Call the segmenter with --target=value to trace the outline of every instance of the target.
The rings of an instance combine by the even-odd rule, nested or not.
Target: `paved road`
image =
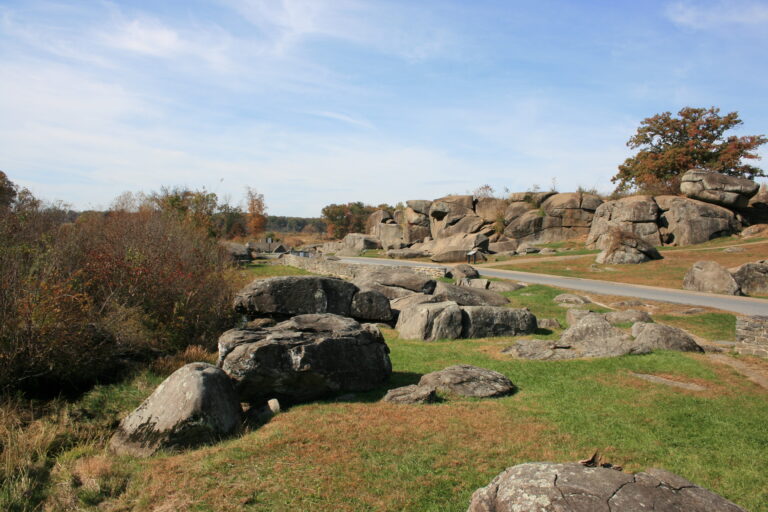
[[[714,308],[749,315],[768,315],[768,300],[743,297],[736,297],[688,291],[577,278],[573,278],[477,267],[482,276],[509,279],[529,283],[546,285],[606,295],[610,295]],[[428,263],[386,259],[349,257],[340,259],[349,263],[372,264],[395,266],[445,266]]]

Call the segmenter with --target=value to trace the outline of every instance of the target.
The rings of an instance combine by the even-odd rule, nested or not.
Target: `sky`
[[[47,200],[62,200],[76,209],[105,209],[122,191],[153,192],[167,185],[209,190],[234,205],[241,203],[247,186],[262,192],[271,215],[318,216],[324,205],[360,201],[374,205],[469,192],[486,183],[499,192],[555,188],[563,193],[581,187],[609,192],[619,164],[633,153],[625,144],[645,117],[686,107],[719,107],[723,113],[737,110],[744,123],[734,135],[768,134],[768,1],[744,0],[614,1],[482,0],[257,0],[109,1],[0,0],[0,168],[11,180]],[[768,150],[762,148],[759,166],[768,171]]]

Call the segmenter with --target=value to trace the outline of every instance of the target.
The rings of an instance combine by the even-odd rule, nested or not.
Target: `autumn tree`
[[[364,232],[367,219],[377,208],[360,202],[352,202],[345,204],[332,204],[327,206],[322,209],[322,217],[326,221],[328,234],[334,238],[341,239],[349,233]],[[391,209],[388,205],[380,205],[380,207],[387,207]]]
[[[628,148],[639,149],[637,154],[627,159],[618,167],[619,171],[611,180],[617,184],[617,192],[639,190],[655,193],[676,193],[679,189],[680,176],[690,169],[702,168],[733,176],[751,179],[765,175],[763,170],[742,160],[756,160],[760,158],[754,150],[768,141],[764,135],[734,136],[724,134],[729,130],[743,124],[736,111],[721,116],[718,108],[699,108],[685,107],[674,116],[669,111],[644,119],[636,133],[627,143]]]
[[[246,187],[246,197],[247,215],[246,230],[249,235],[253,237],[258,237],[264,232],[267,221],[266,212],[266,207],[263,194],[258,193],[258,191],[250,187]]]

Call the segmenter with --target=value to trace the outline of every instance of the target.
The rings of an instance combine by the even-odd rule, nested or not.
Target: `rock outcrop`
[[[463,364],[449,367],[442,370],[423,375],[419,382],[418,386],[434,389],[438,392],[468,397],[482,398],[501,397],[515,393],[516,387],[509,378],[498,372],[470,365]]]
[[[485,306],[462,306],[462,323],[461,338],[478,338],[500,336],[514,336],[533,333],[537,328],[537,319],[527,308],[520,309],[516,308]]]
[[[748,179],[730,176],[715,172],[699,169],[693,169],[686,172],[681,178],[680,191],[687,197],[731,208],[747,207],[750,199],[757,194],[759,186],[756,182]]]
[[[703,260],[695,263],[686,273],[683,280],[683,289],[710,293],[717,293],[731,295],[737,295],[741,294],[739,285],[729,271],[716,262],[707,260]]]
[[[658,349],[702,352],[703,350],[686,332],[676,328],[659,324],[638,322],[633,325],[632,336],[613,326],[603,314],[587,313],[565,330],[559,340],[520,340],[504,352],[520,358],[531,359],[559,360],[578,358],[613,357],[632,354],[645,354]]]
[[[452,301],[462,306],[503,306],[509,303],[509,299],[493,291],[466,287],[462,287],[442,282],[437,282],[433,295],[443,301]]]
[[[768,296],[768,260],[764,260],[756,262],[747,263],[737,268],[732,274],[742,294],[749,296]]]
[[[723,207],[688,198],[668,195],[655,197],[645,196],[636,196],[603,203],[597,210],[587,238],[587,247],[603,249],[609,242],[611,232],[616,229],[633,234],[653,246],[664,245],[689,245],[706,242],[710,239],[735,233],[742,227],[734,212]]]
[[[474,492],[467,512],[554,512],[597,512],[654,510],[660,512],[746,512],[743,508],[708,490],[700,487],[677,475],[660,469],[649,469],[644,472],[633,474],[602,467],[589,467],[576,463],[561,464],[542,462],[535,462],[510,467],[493,479],[489,485]]]
[[[637,264],[653,260],[663,259],[656,248],[645,240],[639,237],[633,233],[621,231],[618,228],[610,232],[609,236],[603,238],[604,248],[602,252],[598,254],[595,261],[599,264]]]
[[[388,302],[388,298],[376,298],[369,292],[355,302],[354,298],[361,290],[355,284],[336,278],[312,276],[286,276],[255,280],[240,291],[236,296],[234,302],[235,310],[252,319],[259,316],[272,315],[283,318],[302,314],[331,313],[344,316],[354,316],[364,314],[358,318],[365,320],[387,322],[392,319],[391,311],[387,312],[384,306]],[[382,313],[378,318],[373,316],[375,311]],[[376,304],[376,308],[366,307]]]
[[[427,341],[442,339],[477,338],[499,336],[513,336],[532,333],[537,329],[536,317],[526,308],[518,309],[489,306],[461,306],[451,301],[442,302],[424,302],[401,309],[396,326],[401,339],[417,339]]]
[[[672,350],[690,352],[702,352],[704,351],[688,333],[681,329],[666,325],[653,323],[638,322],[633,325],[631,334],[635,337],[634,342],[640,351],[649,351],[661,349],[666,350]]]
[[[373,324],[360,324],[352,319],[331,314],[310,314],[298,316],[269,328],[257,330],[244,330],[234,329],[226,332],[219,338],[219,365],[234,382],[240,400],[258,405],[276,397],[281,403],[297,403],[321,398],[333,393],[368,391],[379,386],[389,378],[392,369],[389,357],[389,350],[379,329]]]
[[[222,370],[206,363],[190,363],[177,370],[158,386],[152,394],[136,409],[121,421],[109,444],[110,449],[116,453],[145,457],[151,455],[161,449],[176,450],[207,444],[236,433],[240,430],[242,413],[240,402],[230,379]]]
[[[435,389],[427,386],[411,385],[392,389],[387,392],[381,401],[402,404],[419,404],[436,402],[438,399]]]
[[[396,326],[400,339],[415,339],[427,341],[432,341],[440,339],[457,339],[461,337],[462,329],[462,311],[456,302],[445,301],[434,303],[423,303],[401,310]]]
[[[602,202],[600,198],[590,194],[575,193],[553,194],[544,200],[537,209],[531,202],[512,202],[506,212],[507,225],[504,231],[504,235],[511,239],[533,242],[551,242],[577,238],[588,234],[596,210]]]
[[[732,295],[763,296],[768,296],[768,260],[763,260],[747,263],[731,269],[727,269],[713,261],[703,260],[697,262],[689,269],[684,278],[683,289]]]

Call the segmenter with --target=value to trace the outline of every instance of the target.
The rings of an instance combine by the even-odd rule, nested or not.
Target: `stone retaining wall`
[[[737,343],[734,349],[737,353],[764,357],[768,357],[768,316],[743,316],[737,317],[736,326],[736,337]]]
[[[360,273],[366,271],[380,271],[391,272],[397,270],[409,270],[427,275],[435,279],[446,276],[447,268],[427,265],[419,266],[395,267],[388,265],[365,264],[349,263],[335,260],[331,260],[321,257],[303,257],[287,254],[279,259],[281,264],[300,268],[316,274],[332,276],[350,280],[355,278]]]

